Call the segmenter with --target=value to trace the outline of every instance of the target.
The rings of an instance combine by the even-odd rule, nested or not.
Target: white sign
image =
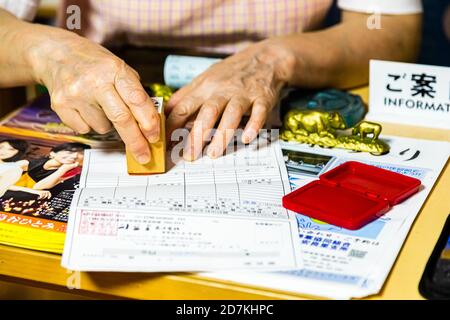
[[[445,67],[393,62],[374,60],[370,60],[370,89],[369,110],[368,119],[377,121],[406,124],[445,129],[450,129],[450,67]]]

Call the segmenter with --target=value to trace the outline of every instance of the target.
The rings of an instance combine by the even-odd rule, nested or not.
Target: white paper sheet
[[[204,157],[194,162],[180,162],[165,174],[146,176],[131,176],[126,173],[125,154],[119,151],[90,150],[86,152],[81,181],[72,203],[62,264],[69,269],[87,271],[134,271],[138,272],[177,271],[210,271],[232,269],[248,269],[281,270],[298,268],[301,264],[295,215],[284,209],[281,204],[281,198],[290,189],[286,170],[278,143],[267,146],[250,145],[216,160]]]
[[[356,160],[418,178],[422,183],[422,189],[415,195],[391,209],[387,214],[358,230],[352,231],[324,223],[302,215],[297,215],[299,236],[297,240],[301,246],[304,268],[292,271],[263,273],[251,272],[239,272],[203,273],[205,277],[231,281],[263,287],[328,298],[345,299],[368,296],[379,292],[419,211],[426,199],[450,155],[450,143],[392,137],[387,139],[391,147],[390,153],[383,156],[375,156],[365,153],[356,153],[343,150],[312,147],[306,145],[285,143],[282,146],[287,162],[292,189],[295,189],[317,178],[318,175],[348,160]],[[288,159],[287,149],[303,152],[293,161]]]

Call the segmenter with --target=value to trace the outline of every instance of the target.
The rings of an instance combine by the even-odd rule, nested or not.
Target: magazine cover
[[[7,133],[0,129],[0,243],[50,252],[61,253],[63,248],[69,209],[73,194],[78,185],[83,162],[84,150],[90,148],[88,144],[60,139],[53,140]]]

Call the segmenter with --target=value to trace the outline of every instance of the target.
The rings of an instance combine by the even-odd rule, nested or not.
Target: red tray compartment
[[[384,214],[393,206],[401,202],[418,191],[421,184],[420,180],[373,166],[354,161],[349,161],[321,175],[319,179],[308,184],[283,197],[283,206],[287,209],[332,224],[352,230],[358,229]]]

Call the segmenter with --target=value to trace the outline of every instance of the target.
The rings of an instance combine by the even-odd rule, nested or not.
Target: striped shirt
[[[130,44],[141,46],[177,47],[224,53],[232,53],[254,42],[267,38],[304,32],[319,29],[334,0],[64,0],[60,7],[59,24],[64,27],[66,20],[69,15],[66,11],[69,5],[78,5],[81,10],[81,29],[77,32],[97,42],[104,44]],[[347,10],[354,8],[357,11],[399,14],[421,12],[420,0],[339,0],[339,6]],[[0,5],[9,3],[9,10],[15,12],[20,18],[29,18],[32,13],[26,12],[25,7],[35,9],[38,0],[0,0]],[[397,6],[391,3],[402,4]],[[23,8],[19,8],[22,2]]]

